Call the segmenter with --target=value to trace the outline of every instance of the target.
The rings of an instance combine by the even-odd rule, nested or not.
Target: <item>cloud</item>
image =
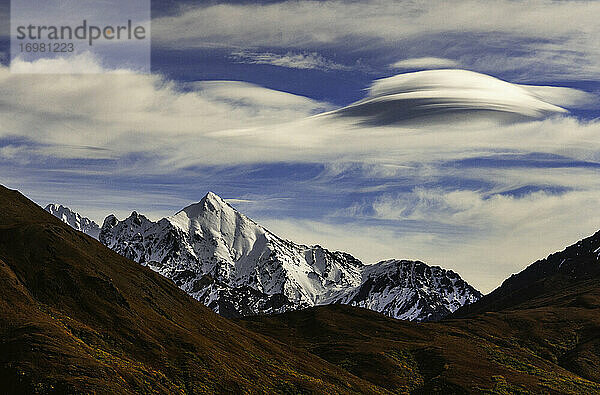
[[[210,133],[232,129],[246,129],[263,125],[274,125],[304,118],[318,111],[329,108],[327,104],[290,94],[235,81],[203,82],[184,86],[156,75],[114,72],[89,75],[73,75],[15,74],[3,65],[0,69],[0,91],[2,100],[0,139],[18,137],[30,155],[66,158],[105,159],[118,159],[134,154],[140,157],[151,157],[155,167],[147,171],[155,171],[167,165],[171,168],[185,165],[183,161],[199,161],[204,163],[227,162],[233,158],[258,160],[263,153],[244,152],[240,147],[230,147],[236,154],[219,159],[227,149],[220,140],[209,137]],[[72,58],[48,60],[27,63],[19,60],[13,66],[23,70],[49,71],[56,70],[66,64],[72,69],[84,69],[107,71],[86,55]],[[82,146],[97,148],[81,150]],[[203,152],[198,158],[198,150]]]
[[[505,121],[527,118],[535,119],[568,112],[559,105],[566,104],[572,106],[591,102],[594,96],[574,89],[517,85],[500,80],[493,77],[465,70],[449,69],[445,70],[432,70],[402,74],[375,81],[370,88],[367,98],[338,110],[333,111],[329,115],[360,118],[363,123],[371,125],[385,125],[410,122],[446,122],[450,118],[455,121],[459,115],[466,121],[472,123],[475,118],[496,119]]]
[[[282,55],[269,52],[236,51],[231,53],[231,57],[236,63],[255,64],[265,64],[282,67],[298,69],[312,69],[328,71],[348,71],[353,69],[351,67],[336,63],[327,59],[315,52],[306,52],[300,53],[288,52]]]
[[[275,112],[294,111],[300,114],[310,114],[324,111],[331,108],[331,105],[324,103],[320,103],[308,98],[287,93],[280,91],[268,89],[257,85],[241,81],[201,81],[189,84],[194,90],[198,92],[205,98],[212,101],[226,103],[238,107],[270,109]]]
[[[594,1],[556,2],[543,0],[526,2],[500,1],[490,4],[484,1],[465,0],[453,2],[451,9],[432,3],[415,2],[403,4],[400,8],[396,3],[380,0],[357,2],[330,0],[319,2],[306,2],[284,1],[266,5],[250,4],[220,4],[182,8],[180,15],[158,18],[153,21],[153,38],[157,38],[160,43],[175,43],[187,47],[199,47],[210,45],[256,47],[260,46],[273,47],[305,46],[309,44],[338,42],[352,36],[380,39],[391,42],[413,35],[435,32],[517,32],[524,35],[546,38],[577,34],[585,35],[598,33],[595,14],[600,8]]]
[[[526,90],[530,94],[539,99],[549,103],[570,108],[589,108],[597,104],[598,104],[598,96],[587,92],[571,88],[548,86],[517,85]]]
[[[430,102],[417,108],[420,112],[441,107],[499,109],[537,116],[553,109],[556,116],[509,123],[475,121],[439,124],[424,122],[417,125],[386,124],[364,127],[369,113],[348,117],[311,116],[329,105],[303,97],[237,81],[215,81],[180,84],[158,75],[125,74],[67,75],[12,74],[7,67],[0,67],[0,182],[21,189],[42,204],[51,200],[89,209],[95,220],[114,210],[118,215],[147,208],[155,218],[168,214],[199,198],[216,183],[225,187],[248,208],[247,213],[276,233],[301,242],[319,242],[327,247],[346,250],[369,262],[389,257],[416,258],[457,270],[481,289],[489,290],[506,276],[534,260],[596,230],[600,221],[597,212],[600,183],[597,173],[600,162],[600,121],[580,121],[559,108],[589,103],[590,95],[569,89],[517,85],[474,73],[443,70],[402,75],[373,83],[367,101],[405,103],[403,94],[424,96]],[[283,196],[292,198],[277,203],[275,210],[248,202]],[[319,171],[301,171],[298,166],[286,167],[284,163],[318,164]],[[71,59],[85,65],[88,59]]]
[[[450,224],[456,227],[466,227],[478,230],[489,229],[504,232],[516,226],[530,226],[533,218],[546,221],[548,216],[559,216],[564,214],[560,211],[575,198],[592,199],[593,204],[597,204],[600,200],[600,196],[586,192],[577,191],[560,194],[552,194],[542,191],[529,193],[519,197],[503,194],[488,194],[471,190],[449,190],[418,188],[408,194],[395,197],[388,195],[382,195],[370,204],[369,208],[375,218],[382,219],[421,221]],[[507,212],[512,214],[506,217]]]
[[[593,1],[578,1],[560,2],[547,0],[519,1],[503,0],[492,3],[481,0],[459,0],[446,7],[434,2],[404,2],[400,4],[384,0],[373,0],[362,2],[335,0],[300,2],[290,0],[261,5],[252,3],[220,3],[203,6],[182,7],[179,14],[153,19],[153,37],[157,46],[168,48],[205,48],[220,47],[247,50],[262,48],[317,51],[321,48],[343,48],[346,54],[359,53],[362,58],[369,60],[369,54],[390,63],[390,58],[408,54],[414,58],[432,57],[454,59],[463,67],[485,72],[513,71],[523,74],[523,79],[537,80],[560,76],[581,79],[596,78],[600,72],[600,50],[597,45],[600,33],[596,18],[600,11],[600,3]],[[403,50],[391,52],[395,47]]]
[[[499,286],[501,281],[531,263],[563,248],[598,230],[600,217],[591,214],[600,203],[598,191],[574,191],[561,194],[538,192],[516,197],[497,195],[490,196],[470,190],[417,189],[402,195],[384,195],[346,212],[346,217],[302,221],[268,218],[260,220],[276,233],[308,244],[317,243],[331,248],[350,252],[367,263],[392,258],[418,259],[454,270],[473,285],[484,292],[488,292]],[[363,216],[368,212],[372,212],[372,218]]]
[[[5,146],[0,147],[0,160],[8,160],[18,162],[22,160],[23,148],[18,146],[9,144]]]
[[[598,145],[594,137],[599,127],[597,122],[581,123],[573,118],[561,118],[507,125],[470,121],[457,124],[449,122],[441,129],[428,121],[418,125],[397,127],[387,116],[435,118],[439,111],[470,110],[505,113],[533,117],[554,113],[566,114],[560,105],[580,102],[589,95],[572,89],[535,87],[514,85],[488,76],[461,70],[444,70],[405,74],[374,82],[366,100],[333,113],[352,117],[309,116],[332,106],[311,99],[238,81],[206,81],[181,85],[157,75],[114,73],[91,75],[12,75],[5,66],[0,71],[0,91],[2,103],[0,138],[20,138],[24,155],[60,158],[106,159],[116,161],[119,169],[154,173],[200,165],[255,163],[286,161],[308,162],[353,161],[363,162],[388,158],[395,164],[426,163],[475,156],[505,150],[543,151],[579,158],[596,158]],[[90,60],[84,57],[70,59],[73,67],[87,67]],[[57,64],[37,62],[34,67],[57,68],[64,61],[56,60]],[[364,128],[365,124],[381,124],[378,128]]]
[[[426,69],[449,68],[455,68],[459,66],[459,63],[451,59],[432,57],[422,57],[420,58],[412,58],[398,61],[390,65],[391,68],[398,69]]]
[[[91,74],[96,74],[110,72],[100,65],[97,58],[91,52],[84,52],[75,56],[67,58],[60,57],[56,58],[42,58],[31,61],[26,61],[19,57],[12,60],[10,64],[10,73],[33,74],[74,74],[78,73]],[[125,73],[125,70],[120,71]]]

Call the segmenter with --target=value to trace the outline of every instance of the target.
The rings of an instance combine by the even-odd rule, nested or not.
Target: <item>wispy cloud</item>
[[[223,81],[192,84],[190,89],[156,75],[147,75],[132,73],[110,73],[90,75],[51,75],[33,74],[25,76],[10,73],[9,68],[0,66],[0,89],[3,99],[3,121],[0,127],[0,138],[18,137],[31,143],[29,150],[32,155],[47,155],[66,158],[113,159],[135,154],[140,157],[153,156],[156,170],[162,166],[182,166],[181,159],[195,157],[206,163],[225,162],[232,160],[223,156],[223,142],[208,135],[217,131],[245,129],[266,125],[275,125],[306,117],[329,106],[314,100],[245,83]],[[28,64],[22,61],[16,66],[22,68],[46,68],[53,70],[63,64],[66,60],[57,59]],[[87,56],[79,56],[68,60],[70,68],[103,68]],[[259,157],[263,154],[230,147],[240,151],[235,155],[240,159],[247,155]],[[76,148],[84,146],[102,148],[93,152]],[[202,149],[202,155],[198,156],[198,149]],[[159,165],[157,159],[166,161]]]
[[[588,213],[600,204],[599,191],[576,191],[560,194],[538,192],[516,197],[498,195],[490,196],[471,190],[416,189],[401,195],[384,195],[362,204],[360,213],[372,212],[372,218],[357,219],[357,211],[349,212],[344,219],[298,220],[267,218],[263,220],[271,230],[305,243],[319,243],[330,248],[351,252],[368,263],[390,258],[418,259],[455,270],[468,281],[483,291],[488,292],[500,285],[501,281],[534,261],[557,251],[598,230],[600,217]]]
[[[0,138],[14,136],[35,144],[29,147],[31,154],[70,158],[118,159],[131,155],[150,160],[147,166],[134,167],[135,171],[157,172],[197,165],[231,164],[288,161],[310,162],[352,159],[358,161],[391,157],[394,162],[430,163],[434,161],[470,157],[499,150],[522,150],[566,154],[578,158],[593,155],[599,145],[593,137],[599,128],[598,122],[581,123],[573,118],[537,119],[549,114],[567,114],[561,105],[578,105],[589,99],[589,95],[573,89],[515,85],[476,73],[443,70],[401,75],[375,82],[365,100],[333,114],[352,112],[350,117],[308,117],[331,106],[307,98],[236,81],[202,82],[181,86],[158,75],[116,74],[45,76],[39,75],[18,76],[3,66],[0,70],[0,89],[6,110],[0,131]],[[441,131],[435,121],[440,112],[471,110],[485,114],[496,113],[526,115],[535,121],[526,123],[502,125],[492,115],[473,121],[468,116],[462,123],[448,122]],[[417,125],[397,127],[398,116],[413,119],[418,116],[424,119]],[[84,58],[80,60],[86,68],[90,59]],[[78,58],[70,60],[73,68],[79,62]],[[91,151],[79,147],[94,147],[102,149]],[[380,128],[365,127],[376,123]]]
[[[103,68],[98,59],[91,52],[84,52],[74,57],[41,58],[33,61],[25,61],[20,57],[16,57],[10,64],[10,72],[15,73],[28,74],[32,73],[36,74],[40,73],[53,74],[71,74],[75,73],[96,74],[108,72],[117,73],[132,72],[128,70],[107,70]]]
[[[389,56],[403,55],[410,58],[444,58],[456,60],[461,66],[489,73],[509,71],[522,74],[524,79],[537,80],[560,76],[580,79],[597,78],[600,73],[600,50],[597,45],[600,33],[596,18],[600,11],[600,3],[593,1],[577,1],[561,2],[545,0],[521,1],[502,0],[491,3],[483,0],[459,0],[445,6],[435,2],[403,2],[400,7],[397,3],[384,0],[357,2],[338,0],[328,0],[316,2],[285,1],[261,5],[245,3],[238,4],[224,3],[185,8],[177,15],[159,18],[153,20],[153,38],[158,46],[188,48],[222,47],[250,50],[254,48],[277,48],[276,53],[295,50],[318,52],[320,48],[340,48],[347,54],[360,53],[363,58],[367,50],[373,56],[390,61]],[[402,50],[390,53],[395,47]]]
[[[231,53],[231,58],[236,62],[250,64],[265,64],[282,67],[298,69],[314,69],[328,71],[336,70],[339,71],[345,71],[352,70],[352,67],[336,63],[315,52],[304,52],[300,53],[288,52],[284,54],[279,54],[268,52],[237,51]]]
[[[429,94],[429,108],[436,109],[445,103],[482,106],[483,110],[497,110],[498,106],[535,115],[524,122],[500,123],[493,117],[476,122],[446,122],[441,126],[427,117],[426,106],[418,107],[426,121],[409,126],[386,122],[365,128],[366,113],[348,117],[311,116],[328,104],[238,81],[202,82],[181,85],[158,75],[122,74],[75,75],[17,75],[0,66],[0,182],[20,188],[41,202],[55,201],[89,209],[95,220],[113,210],[119,215],[146,207],[154,217],[175,212],[218,184],[247,208],[249,214],[284,236],[302,242],[318,242],[332,248],[344,249],[368,261],[392,257],[418,258],[461,271],[468,280],[488,291],[507,274],[597,228],[600,185],[597,171],[600,161],[600,121],[583,122],[560,110],[550,117],[537,110],[587,103],[590,95],[571,89],[523,86],[478,75],[475,89],[470,78],[419,78],[413,74],[375,82],[366,99],[386,99],[377,102],[399,106],[403,94]],[[245,203],[282,197],[281,190],[292,199],[266,205]],[[323,164],[302,171],[298,164]],[[60,199],[69,190],[79,197]]]
[[[204,98],[213,102],[225,103],[237,108],[247,108],[254,112],[258,117],[258,110],[264,111],[269,110],[274,114],[279,114],[285,116],[286,112],[301,114],[301,115],[318,113],[332,108],[332,105],[305,97],[265,88],[258,85],[240,81],[198,81],[187,85]]]
[[[153,34],[161,43],[179,41],[180,45],[198,47],[209,44],[218,44],[226,46],[282,47],[303,46],[309,44],[338,42],[351,36],[382,39],[391,42],[404,39],[408,36],[438,32],[508,32],[538,38],[555,38],[576,35],[583,37],[599,33],[594,14],[600,7],[595,1],[559,2],[542,0],[523,2],[505,0],[491,3],[485,1],[461,0],[454,2],[450,8],[435,3],[421,2],[408,2],[399,7],[396,3],[383,0],[372,0],[360,3],[338,0],[328,0],[320,2],[306,2],[286,1],[269,4],[232,4],[226,3],[184,8],[179,15],[159,18],[153,21]]]
[[[396,69],[426,69],[449,68],[456,68],[460,66],[460,65],[457,61],[450,59],[434,57],[421,57],[419,58],[413,58],[401,60],[394,63],[390,65],[391,68]]]

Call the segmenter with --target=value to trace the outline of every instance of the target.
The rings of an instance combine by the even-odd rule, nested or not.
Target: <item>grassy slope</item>
[[[471,307],[461,310],[453,318],[437,323],[420,324],[393,320],[373,312],[342,306],[328,306],[267,317],[252,317],[239,321],[247,328],[270,336],[291,345],[305,349],[363,378],[388,389],[419,393],[483,392],[500,393],[600,393],[600,265],[595,254],[583,254],[582,251],[593,251],[586,243],[598,242],[600,233],[584,241],[579,249],[568,248],[565,252],[537,262],[521,274],[515,276],[498,290]],[[567,256],[571,258],[557,271],[553,271]]]
[[[569,309],[490,313],[475,318],[423,324],[393,320],[371,311],[338,305],[320,307],[268,317],[250,317],[241,321],[247,328],[268,335],[293,346],[305,349],[343,368],[356,375],[393,391],[423,393],[460,393],[464,392],[515,393],[600,393],[600,384],[584,378],[567,369],[567,365],[560,366],[563,359],[582,345],[577,342],[579,329],[598,325],[599,310],[592,312]],[[598,367],[597,362],[589,359],[591,372]]]
[[[117,255],[94,240],[70,228],[16,192],[0,187],[0,389],[9,393],[83,392],[122,393],[281,392],[291,393],[309,391],[332,393],[381,392],[380,388],[312,355],[251,332],[213,313],[157,274]]]

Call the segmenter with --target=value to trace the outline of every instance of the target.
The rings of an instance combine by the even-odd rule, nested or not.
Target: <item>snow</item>
[[[365,266],[361,285],[330,298],[326,302],[344,303],[375,310],[396,318],[403,319],[421,321],[447,314],[454,311],[466,303],[472,303],[480,298],[482,295],[461,279],[456,273],[436,267],[431,267],[421,262],[401,260],[387,260],[374,265]],[[365,297],[364,287],[371,286]]]
[[[92,237],[98,239],[100,231],[100,227],[93,221],[73,211],[68,208],[58,204],[48,204],[45,208],[45,210],[73,228],[87,234]]]
[[[419,320],[427,319],[433,314],[444,315],[468,302],[474,301],[481,295],[454,273],[415,262],[391,260],[368,266],[348,254],[330,251],[317,245],[312,247],[296,244],[278,237],[233,208],[216,194],[210,192],[199,202],[186,207],[172,216],[153,222],[135,212],[123,222],[108,216],[100,234],[100,241],[124,256],[146,265],[172,280],[182,289],[217,312],[221,310],[223,303],[232,304],[239,315],[275,313],[329,303],[350,303],[375,310],[396,318]],[[353,300],[368,279],[385,282],[380,289],[370,291],[364,300]],[[284,303],[277,307],[270,301],[277,295],[284,296]],[[417,267],[427,275],[421,276],[415,272]],[[213,281],[201,281],[207,274]],[[450,287],[441,286],[444,278]]]

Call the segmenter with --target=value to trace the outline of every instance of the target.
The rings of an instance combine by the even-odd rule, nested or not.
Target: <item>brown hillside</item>
[[[318,355],[358,376],[391,390],[403,390],[418,393],[488,392],[493,393],[561,393],[583,394],[600,393],[600,232],[562,251],[537,262],[505,281],[501,287],[474,304],[461,309],[448,319],[437,323],[419,324],[392,320],[370,311],[340,306],[329,306],[268,317],[253,317],[240,321],[248,328]]]

